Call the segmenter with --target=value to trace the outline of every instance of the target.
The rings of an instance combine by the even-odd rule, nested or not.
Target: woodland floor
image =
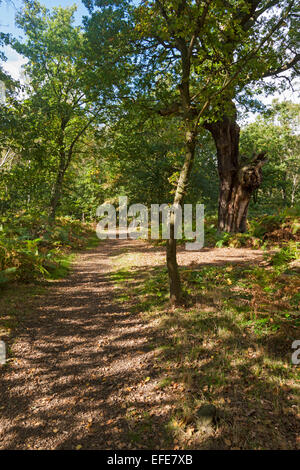
[[[98,247],[78,255],[67,278],[45,283],[36,287],[22,286],[7,287],[0,300],[1,315],[7,315],[6,323],[2,323],[7,332],[2,338],[10,345],[8,365],[0,367],[0,449],[9,449],[244,449],[272,448],[296,449],[299,432],[299,412],[297,406],[297,386],[294,374],[286,358],[291,355],[290,340],[272,344],[273,339],[255,335],[248,326],[235,323],[234,314],[225,313],[220,306],[220,294],[215,290],[186,309],[173,312],[166,306],[157,308],[141,301],[139,297],[145,283],[155,277],[156,269],[163,269],[165,261],[164,249],[139,240],[111,240],[100,243]],[[204,266],[217,267],[263,265],[263,253],[257,249],[209,248],[196,253],[180,250],[178,261],[182,267],[199,270]],[[223,412],[217,427],[199,431],[193,423],[193,408],[209,401]]]

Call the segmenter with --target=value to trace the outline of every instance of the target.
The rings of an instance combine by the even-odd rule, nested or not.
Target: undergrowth
[[[0,221],[0,286],[12,281],[30,282],[38,279],[45,278],[57,277],[65,275],[72,258],[71,253],[72,251],[81,249],[86,247],[90,244],[96,242],[96,238],[94,230],[91,224],[83,223],[68,217],[58,217],[54,225],[49,224],[46,217],[38,217],[31,215],[20,213],[11,218],[3,217]]]

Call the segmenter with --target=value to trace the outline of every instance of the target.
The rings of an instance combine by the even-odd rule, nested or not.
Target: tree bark
[[[236,122],[236,114],[234,108],[234,113],[230,116],[224,115],[221,120],[211,123],[206,123],[205,126],[211,133],[217,149],[218,169],[220,183],[219,188],[218,225],[218,230],[233,233],[247,231],[247,217],[249,204],[252,193],[260,186],[262,178],[262,165],[266,161],[264,153],[257,155],[248,165],[242,165],[240,160],[239,147],[240,128]]]
[[[70,164],[73,154],[74,148],[76,144],[91,124],[95,119],[97,115],[93,115],[93,117],[78,131],[73,140],[67,150],[65,142],[65,130],[67,125],[70,120],[71,116],[61,117],[61,123],[60,130],[57,143],[59,152],[59,164],[58,171],[55,184],[52,193],[50,204],[50,208],[49,221],[53,223],[55,219],[57,209],[60,203],[62,194],[64,176]]]
[[[62,194],[63,184],[65,173],[70,162],[72,154],[72,150],[70,147],[68,154],[66,154],[65,141],[64,142],[65,133],[65,129],[69,119],[67,118],[62,118],[61,121],[60,131],[58,137],[57,145],[59,156],[59,162],[58,171],[56,176],[56,180],[53,188],[50,203],[50,207],[49,222],[52,223],[55,221],[56,213],[60,203]]]
[[[175,216],[173,211],[170,217],[170,239],[167,240],[166,251],[168,273],[170,290],[170,301],[171,305],[179,305],[182,301],[182,293],[181,284],[177,261],[176,252],[177,248],[175,236]],[[196,143],[196,133],[191,130],[186,130],[185,141],[186,147],[185,160],[181,170],[175,194],[173,205],[176,206],[182,205],[186,191],[190,174],[194,159]]]
[[[174,237],[174,220],[172,222],[172,218],[174,219],[174,214],[171,214],[170,229],[170,239],[167,240],[166,249],[166,253],[168,273],[169,282],[170,300],[171,305],[179,305],[182,300],[182,293],[181,284],[176,255],[177,249],[176,239]]]
[[[56,215],[57,210],[59,206],[62,193],[62,188],[65,170],[64,172],[63,168],[59,168],[52,194],[51,200],[50,203],[50,213],[49,218],[50,222],[54,222]]]

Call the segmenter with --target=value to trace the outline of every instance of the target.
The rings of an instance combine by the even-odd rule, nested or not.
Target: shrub
[[[79,222],[67,217],[62,217],[58,219],[55,226],[50,226],[45,217],[36,218],[32,215],[24,214],[18,214],[10,220],[7,218],[3,219],[0,228],[0,284],[13,280],[20,280],[26,282],[49,276],[51,272],[58,268],[61,259],[71,250],[83,248],[87,243],[94,231],[91,225]]]

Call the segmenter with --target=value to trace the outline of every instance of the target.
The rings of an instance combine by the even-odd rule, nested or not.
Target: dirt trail
[[[12,348],[14,360],[0,371],[0,449],[112,449],[129,448],[130,420],[128,416],[132,402],[142,410],[151,412],[156,402],[165,402],[166,413],[172,407],[171,400],[166,391],[158,391],[145,380],[153,367],[153,351],[149,346],[153,333],[150,326],[144,323],[140,315],[126,310],[126,304],[120,304],[114,301],[114,287],[110,279],[111,261],[121,252],[128,252],[134,266],[134,252],[144,252],[143,262],[145,269],[150,265],[164,263],[164,249],[152,247],[141,241],[111,240],[99,244],[97,249],[79,255],[70,275],[65,279],[54,282],[47,290],[47,294],[38,299],[31,315],[22,326],[21,333]],[[213,263],[261,261],[262,253],[249,250],[227,249],[217,249],[194,253],[180,252],[179,264]],[[157,421],[164,420],[163,416],[158,416]]]

